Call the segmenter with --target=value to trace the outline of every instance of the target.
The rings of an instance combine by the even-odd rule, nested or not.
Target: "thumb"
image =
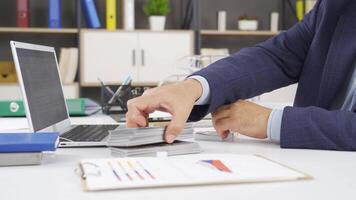
[[[173,115],[171,121],[167,127],[165,133],[165,139],[167,143],[172,143],[175,139],[182,131],[185,126],[185,124],[187,120],[187,115],[186,117],[184,113],[178,113],[174,115]]]

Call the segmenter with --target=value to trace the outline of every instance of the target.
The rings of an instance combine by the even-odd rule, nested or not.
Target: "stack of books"
[[[46,133],[0,133],[0,166],[8,166],[31,165],[38,165],[42,163],[43,152],[50,151],[55,151],[58,145],[59,141],[59,133],[55,132],[50,132]]]
[[[113,131],[109,131],[108,146],[111,149],[112,155],[121,157],[132,156],[154,156],[160,152],[164,152],[168,155],[180,155],[185,154],[200,153],[201,151],[199,144],[193,142],[194,138],[194,131],[191,124],[188,124],[178,136],[173,144],[169,144],[165,143],[164,135],[165,133],[166,127],[162,126],[156,127],[134,128],[127,128],[119,127]]]

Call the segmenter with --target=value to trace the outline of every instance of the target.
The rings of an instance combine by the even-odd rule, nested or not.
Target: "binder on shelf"
[[[17,27],[29,27],[29,0],[17,0],[16,3],[16,19]]]
[[[317,1],[318,0],[306,0],[305,5],[306,3],[305,7],[306,9],[306,13],[310,12],[314,7]]]
[[[86,98],[79,98],[75,99],[68,99],[66,100],[68,111],[70,116],[85,116],[93,114],[97,112],[101,109],[100,105],[90,99]],[[24,108],[23,101],[21,100],[16,100],[12,101],[0,101],[0,117],[24,117],[26,113]]]
[[[0,83],[16,83],[17,81],[16,71],[15,69],[14,62],[12,61],[0,61]]]
[[[226,31],[227,16],[227,12],[222,10],[220,11],[218,11],[218,16],[217,23],[218,21],[217,27],[218,25],[218,31]]]
[[[116,30],[116,0],[106,0],[106,28],[109,30]]]
[[[122,15],[123,22],[123,26],[124,30],[134,30],[135,28],[135,1],[133,0],[122,0],[123,5],[122,6],[123,12],[122,10],[123,16]]]
[[[87,25],[90,28],[99,28],[101,27],[101,23],[99,18],[94,0],[81,0],[81,4],[85,18]]]
[[[51,28],[61,28],[61,0],[48,0],[48,27]]]
[[[279,28],[279,13],[277,12],[273,12],[271,13],[270,22],[271,20],[270,24],[271,22],[270,26],[270,30],[273,32],[278,32]]]
[[[59,132],[44,132],[42,133],[0,133],[0,153],[33,152],[51,151],[55,151],[58,145],[59,141]]]
[[[63,84],[70,84],[74,82],[76,74],[77,74],[78,66],[79,55],[78,48],[61,48],[61,51],[59,61],[59,67],[62,83]]]
[[[304,1],[302,0],[296,0],[296,10],[297,18],[300,22],[304,17],[305,12]]]
[[[19,100],[14,100],[16,101],[0,101],[0,116],[3,117],[16,117],[25,116],[25,111],[24,107],[23,102]]]

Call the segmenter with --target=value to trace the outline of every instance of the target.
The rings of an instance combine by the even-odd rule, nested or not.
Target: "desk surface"
[[[349,199],[354,198],[356,185],[356,153],[352,152],[321,151],[309,150],[280,149],[279,145],[239,136],[235,141],[226,143],[218,142],[200,142],[204,153],[224,153],[249,154],[258,154],[298,169],[313,176],[314,180],[273,183],[245,184],[210,186],[204,186],[169,188],[144,189],[97,192],[86,192],[82,190],[80,178],[74,172],[76,165],[81,159],[110,157],[110,151],[105,148],[84,148],[58,149],[54,154],[46,155],[41,166],[0,167],[0,199],[9,200],[29,199],[39,200],[43,199],[50,200],[64,200],[68,199],[83,200],[99,199],[105,200],[156,199],[183,200],[192,199],[262,199],[289,199]]]

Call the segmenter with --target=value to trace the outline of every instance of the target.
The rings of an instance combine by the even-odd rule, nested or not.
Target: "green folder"
[[[87,116],[95,113],[99,111],[101,108],[97,103],[92,100],[88,98],[77,98],[73,99],[66,99],[66,101],[70,117],[71,116]],[[5,101],[0,101],[0,117],[24,117],[25,115],[25,111],[24,107],[23,102],[22,100],[7,100]]]

